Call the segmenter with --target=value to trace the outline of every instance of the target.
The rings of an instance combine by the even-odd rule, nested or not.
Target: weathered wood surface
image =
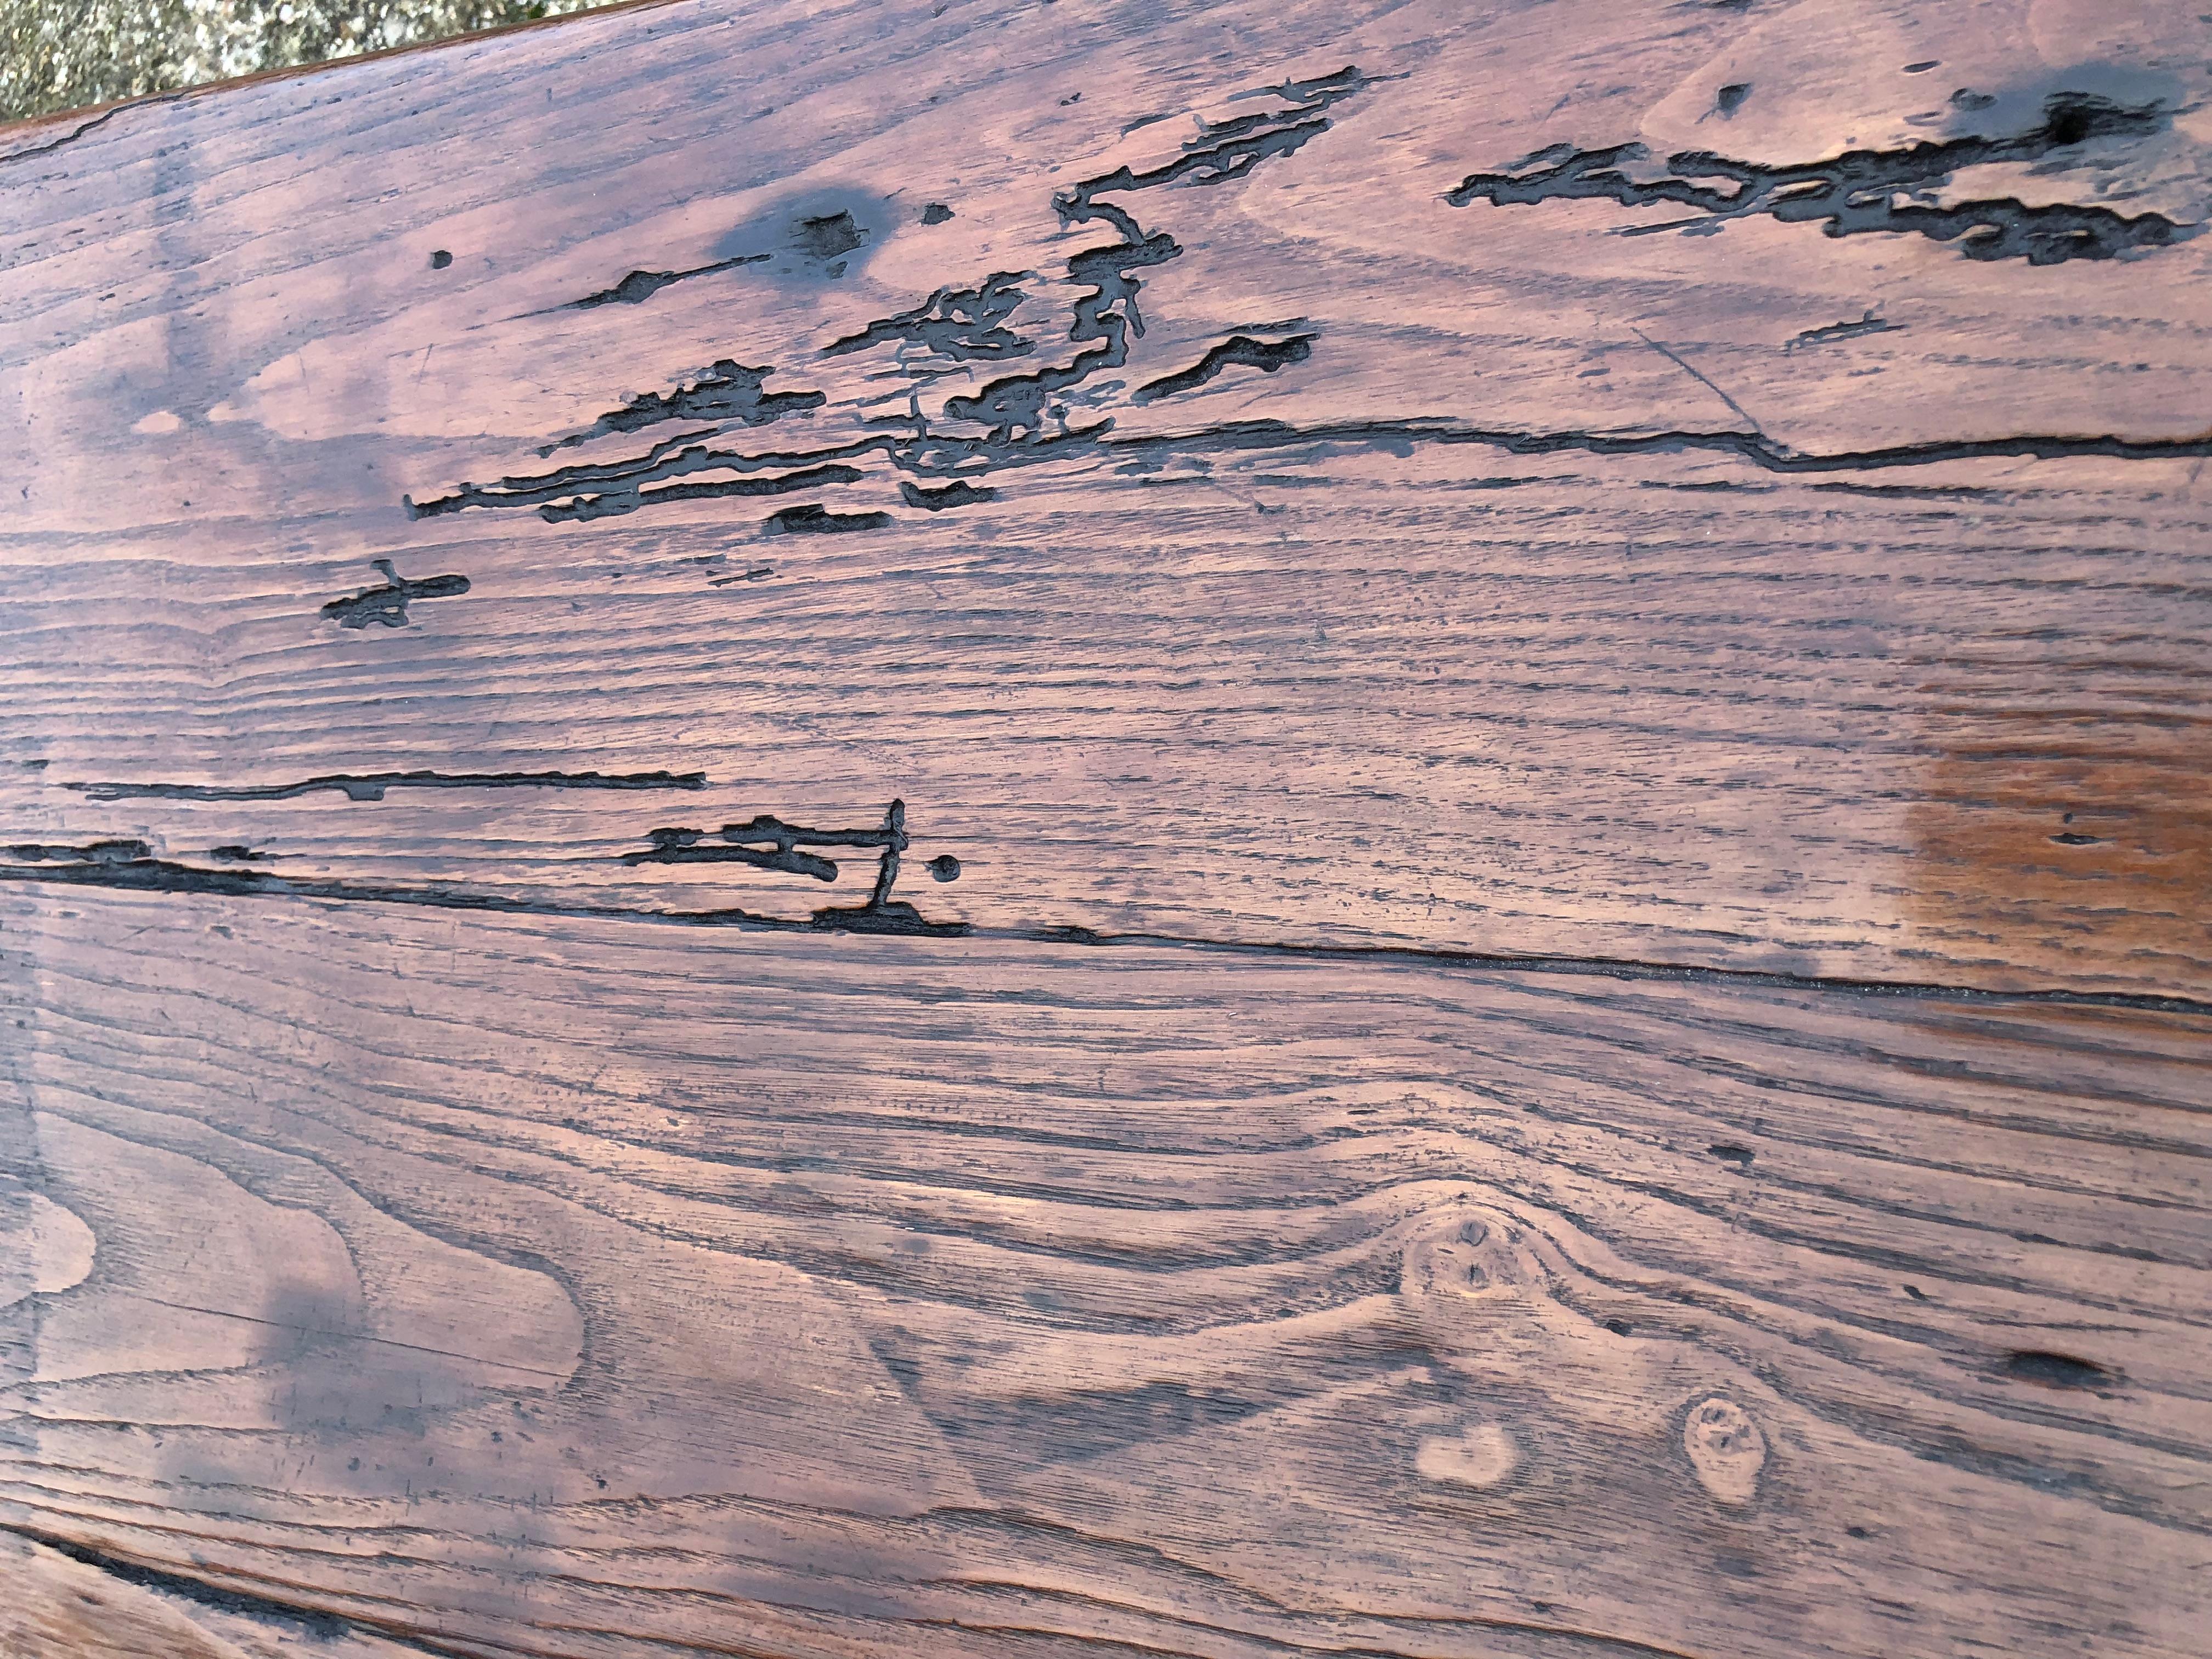
[[[2197,477],[2208,448],[2202,30],[2179,10],[2112,23],[2087,5],[1695,7],[1212,7],[1093,14],[1057,6],[656,7],[23,133],[0,168],[7,240],[0,400],[22,440],[0,514],[12,572],[4,613],[9,834],[37,846],[131,838],[182,864],[249,846],[269,876],[599,903],[809,913],[808,882],[620,863],[656,827],[868,821],[895,795],[966,872],[938,909],[977,924],[1607,957],[2013,988],[2206,993],[2207,551]],[[1638,143],[1659,157],[1697,146],[1774,167],[1854,147],[1899,195],[1994,203],[1985,258],[1948,239],[1589,199],[1451,204],[1462,182],[1548,147]],[[328,793],[277,803],[96,799],[72,785],[257,786],[418,769],[703,773],[704,797],[394,791],[372,812]],[[330,614],[325,606],[383,586],[379,557],[408,580],[462,577],[465,595]],[[2010,252],[2018,198],[2082,221],[2086,240]],[[775,513],[820,506],[825,522],[861,533],[772,534]],[[1910,160],[1929,140],[1952,144],[1956,178]]]
[[[2212,567],[2197,474],[2212,449],[2204,34],[2191,14],[2034,0],[1966,5],[735,5],[641,9],[0,134],[0,407],[17,437],[0,516],[0,1515],[15,1642],[33,1652],[887,1655],[2201,1655],[2212,1611],[2205,1127],[2212,1105]]]
[[[37,1040],[21,1051],[16,1144],[38,1159],[33,1237],[62,1298],[39,1302],[0,1462],[0,1517],[37,1533],[483,1652],[630,1653],[667,1642],[731,1652],[1659,1653],[2192,1652],[2203,1635],[2207,1412],[2206,1023],[2201,1016],[1390,963],[1222,962],[1189,949],[685,934],[616,923],[99,893],[17,897],[4,919],[10,974],[36,976]]]
[[[272,1618],[265,1607],[248,1612],[217,1595],[180,1593],[175,1587],[149,1588],[143,1572],[126,1577],[19,1535],[0,1534],[0,1579],[9,1593],[0,1602],[0,1652],[19,1659],[59,1654],[76,1659],[404,1659],[422,1650],[413,1644],[398,1644],[337,1620],[313,1616]]]

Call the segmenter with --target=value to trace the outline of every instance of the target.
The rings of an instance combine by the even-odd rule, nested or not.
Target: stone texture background
[[[266,70],[319,61],[587,9],[606,0],[0,0],[0,121],[49,113]]]

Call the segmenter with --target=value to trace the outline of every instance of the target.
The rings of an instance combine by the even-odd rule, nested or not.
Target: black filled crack
[[[908,932],[929,927],[912,905],[892,897],[903,854],[910,845],[902,800],[890,804],[880,828],[863,830],[814,830],[763,814],[712,832],[682,826],[650,831],[648,848],[622,855],[624,865],[736,863],[832,882],[840,874],[837,863],[806,848],[823,848],[878,850],[878,868],[869,898],[864,904],[816,911],[814,925],[857,932]],[[957,859],[947,854],[930,860],[926,868],[939,882],[957,879],[961,869]]]
[[[998,491],[988,487],[978,487],[964,480],[957,480],[940,488],[926,488],[902,479],[900,487],[902,498],[907,505],[933,512],[995,500]]]
[[[790,472],[767,471],[830,456],[860,455],[879,446],[866,441],[816,452],[750,454],[675,439],[656,445],[642,457],[604,463],[579,463],[534,476],[507,476],[489,485],[464,484],[452,495],[421,504],[403,497],[411,518],[423,518],[484,507],[535,506],[548,522],[585,520],[623,514],[658,501],[731,496],[775,495],[857,481],[864,475],[856,468],[841,465],[802,465]],[[726,479],[665,483],[688,474],[717,471],[760,475]]]
[[[1828,325],[1803,331],[1784,343],[1784,351],[1786,356],[1801,349],[1872,335],[1903,331],[1899,326],[1876,316],[1869,307],[1860,320]]]
[[[633,432],[666,421],[732,422],[753,428],[820,408],[827,400],[823,393],[813,391],[770,393],[764,391],[765,378],[776,372],[773,366],[753,368],[726,358],[716,361],[709,372],[668,393],[643,395],[601,416],[590,427],[564,438],[539,453],[550,454],[555,448],[574,447],[610,434]]]
[[[1066,337],[1078,349],[1067,361],[988,382],[973,394],[947,398],[944,412],[952,423],[981,426],[981,435],[933,431],[918,409],[893,432],[804,453],[757,455],[702,442],[666,441],[639,457],[460,485],[443,496],[404,505],[416,519],[475,508],[533,507],[548,520],[598,519],[669,501],[789,493],[861,478],[851,461],[872,453],[914,478],[953,481],[954,488],[902,497],[931,511],[985,498],[987,492],[953,474],[986,469],[1071,437],[1095,438],[1111,427],[1109,418],[1073,433],[1061,399],[1084,382],[1127,363],[1131,341],[1143,335],[1139,272],[1178,258],[1183,250],[1168,233],[1148,230],[1110,197],[1176,185],[1206,185],[1243,178],[1267,159],[1292,154],[1332,125],[1328,110],[1372,84],[1353,66],[1334,74],[1261,89],[1282,106],[1206,125],[1170,160],[1151,168],[1124,167],[1076,184],[1053,202],[1062,225],[1104,224],[1116,240],[1071,255],[1066,274],[1079,288]],[[915,307],[882,319],[824,348],[832,357],[885,345],[921,347],[950,362],[995,361],[1034,355],[1036,343],[1007,325],[1028,295],[1018,285],[1029,273],[994,272],[975,287],[942,287]],[[555,447],[670,418],[721,419],[696,399],[697,387],[635,403]],[[1198,386],[1233,363],[1273,370],[1310,356],[1311,342],[1261,342],[1240,335],[1194,370]],[[812,503],[773,514],[763,525],[771,532],[874,528],[892,522],[888,514],[835,514]],[[814,258],[833,258],[858,246],[866,234],[847,213],[801,222],[795,243]],[[771,418],[756,379],[728,392]],[[726,358],[714,366],[719,380],[762,374]],[[820,406],[820,393],[795,393],[775,413]],[[679,477],[714,471],[753,476],[673,483]],[[1154,383],[1148,399],[1172,395],[1173,384]]]
[[[909,343],[956,361],[998,360],[1031,354],[1035,343],[1003,326],[1006,320],[1029,296],[1016,285],[1030,273],[1001,272],[990,275],[977,288],[941,288],[920,307],[871,323],[863,331],[840,339],[823,349],[823,356],[836,356],[886,343]]]
[[[666,270],[633,270],[613,286],[552,307],[522,314],[536,318],[562,310],[588,310],[611,304],[640,304],[675,283],[771,260],[774,253],[763,252],[738,255],[688,269]],[[868,234],[846,210],[799,221],[793,226],[788,245],[800,253],[817,260],[834,260],[863,245]],[[842,275],[842,264],[829,270],[830,276]]]
[[[762,815],[745,824],[725,826],[723,847],[693,849],[704,831],[656,830],[648,850],[623,857],[626,864],[736,861],[834,880],[835,863],[798,849],[813,845],[878,850],[878,866],[869,897],[862,904],[818,908],[805,921],[765,915],[733,907],[700,911],[666,910],[644,906],[585,905],[462,888],[283,875],[265,870],[206,867],[156,858],[143,841],[112,838],[75,846],[25,843],[0,846],[0,879],[164,893],[289,897],[402,904],[483,913],[660,920],[772,931],[958,937],[971,932],[968,923],[932,921],[892,892],[909,842],[903,801],[893,800],[878,829],[817,831]],[[957,878],[960,862],[945,854],[924,866],[940,883]],[[225,847],[211,855],[232,864],[246,848]]]
[[[399,578],[391,560],[379,557],[371,562],[386,575],[386,583],[353,596],[328,602],[321,607],[321,615],[334,618],[345,629],[363,629],[374,623],[398,629],[409,622],[407,605],[415,599],[460,596],[470,592],[471,583],[465,575],[447,574],[417,580]]]
[[[2151,133],[2166,122],[2158,105],[2129,108],[2085,93],[2059,93],[2046,100],[2044,121],[2026,133],[1998,137],[1971,137],[1885,150],[1854,149],[1830,161],[1774,166],[1738,161],[1706,151],[1681,151],[1667,158],[1668,173],[1638,179],[1625,168],[1650,156],[1638,143],[1589,150],[1559,143],[1537,151],[1501,172],[1471,173],[1443,199],[1458,208],[1482,200],[1498,206],[1532,204],[1558,199],[1607,199],[1632,207],[1668,203],[1696,209],[1704,217],[1626,231],[1635,235],[1664,229],[1717,230],[1727,221],[1760,214],[1790,223],[1820,222],[1831,238],[1864,233],[1914,234],[1956,245],[1966,257],[1984,261],[2018,258],[2039,266],[2075,258],[2105,259],[2136,249],[2165,246],[2188,231],[2157,212],[2129,216],[2108,208],[2062,204],[2031,206],[2011,198],[1951,204],[1898,200],[1902,194],[1930,191],[1963,168],[1994,163],[2037,161],[2095,138]]]
[[[1767,472],[1791,476],[1838,471],[1875,471],[1951,461],[1996,459],[2048,459],[2084,458],[2149,460],[2212,458],[2212,432],[2187,438],[2136,440],[2106,434],[2012,434],[1991,438],[1904,444],[1857,451],[1819,453],[1797,450],[1756,432],[1669,430],[1652,433],[1529,432],[1469,426],[1444,420],[1365,421],[1304,425],[1252,419],[1175,434],[1098,441],[1097,447],[1111,458],[1130,457],[1145,461],[1197,455],[1294,448],[1319,442],[1366,443],[1400,451],[1419,445],[1485,446],[1516,457],[1577,453],[1607,457],[1701,453],[1729,455]]]
[[[818,502],[790,507],[772,514],[765,523],[768,532],[777,534],[831,534],[867,531],[885,527],[892,522],[890,514],[878,510],[850,514],[832,513]]]
[[[839,866],[828,859],[797,849],[805,846],[859,846],[856,836],[874,832],[819,831],[786,823],[770,815],[757,815],[744,824],[725,824],[718,833],[721,844],[705,844],[709,832],[688,827],[659,828],[648,832],[649,848],[621,855],[624,865],[738,862],[757,867],[807,875],[826,883],[836,879]]]
[[[609,304],[635,304],[643,302],[667,287],[690,279],[768,260],[771,256],[766,252],[738,256],[681,270],[653,271],[633,270],[611,288],[592,293],[556,309],[590,309]]]
[[[794,473],[763,477],[685,482],[639,493],[634,500],[619,495],[595,495],[565,504],[550,504],[541,508],[541,516],[550,522],[586,521],[631,511],[638,505],[677,501],[767,496],[799,492],[833,483],[858,482],[864,475],[853,467],[831,465],[805,469]]]
[[[1547,955],[1449,946],[1288,944],[1145,932],[1110,933],[1066,924],[978,928],[963,922],[915,924],[902,905],[855,927],[843,919],[851,913],[821,909],[805,922],[762,915],[734,908],[695,910],[592,903],[453,887],[279,877],[264,872],[209,870],[152,859],[143,842],[102,842],[84,848],[0,847],[13,862],[0,862],[0,880],[164,893],[277,897],[394,904],[460,911],[788,932],[864,932],[939,937],[975,936],[1008,942],[1112,948],[1165,949],[1314,962],[1404,961],[1490,973],[1542,974],[1644,981],[1736,986],[1980,1005],[2122,1008],[2212,1018],[2212,1000],[2167,994],[2032,988],[2005,990],[1929,981],[1853,978],[1610,957]],[[944,854],[926,866],[941,881],[958,874],[957,861]],[[2022,1370],[2047,1369],[2030,1358]]]
[[[1115,239],[1068,257],[1067,279],[1078,288],[1066,337],[1077,349],[1066,357],[945,399],[942,420],[926,417],[916,393],[904,413],[876,418],[874,433],[823,447],[753,453],[701,438],[667,440],[638,456],[471,484],[410,508],[417,517],[479,507],[533,507],[549,520],[595,519],[672,500],[791,494],[860,481],[871,459],[901,473],[899,496],[907,507],[932,513],[990,498],[996,471],[1091,456],[1132,469],[1169,459],[1347,441],[1404,450],[1413,445],[1482,445],[1516,456],[1575,452],[1605,456],[1705,452],[1729,455],[1765,471],[1790,474],[1864,471],[1978,458],[2200,458],[2212,452],[2212,436],[2139,441],[2100,434],[2023,434],[1818,454],[1793,449],[1752,429],[1632,433],[1518,431],[1443,421],[1375,420],[1304,426],[1250,420],[1144,437],[1117,437],[1110,414],[1083,422],[1070,411],[1111,395],[1142,327],[1142,273],[1181,256],[1172,235],[1146,227],[1115,198],[1150,189],[1240,179],[1267,159],[1292,154],[1329,127],[1334,106],[1373,84],[1354,67],[1333,75],[1263,89],[1275,106],[1206,127],[1170,159],[1150,168],[1126,166],[1074,185],[1054,199],[1063,225],[1103,224]],[[1615,167],[1638,149],[1542,152],[1507,173],[1475,175],[1452,195],[1455,201],[1534,202],[1571,194],[1695,205],[1707,225],[1752,212],[1829,222],[1832,234],[1880,228],[1967,240],[1977,257],[2099,257],[2115,247],[2100,210],[2004,210],[1989,228],[1924,216],[1966,210],[1890,205],[1892,189],[1936,181],[1968,164],[2044,156],[2100,137],[2152,131],[2162,113],[2069,94],[2049,100],[2044,121],[2030,134],[1852,153],[1834,162],[1773,169],[1692,154],[1674,158],[1690,175],[1638,183]],[[951,362],[1035,356],[1041,348],[1013,325],[1029,274],[995,272],[974,287],[942,287],[920,304],[830,343],[830,356],[884,346],[921,348]],[[1248,331],[1216,342],[1194,365],[1139,386],[1130,403],[1156,403],[1195,389],[1236,366],[1272,373],[1311,356],[1312,334],[1265,340]],[[812,500],[767,518],[769,533],[873,530],[896,522],[888,513],[838,514]],[[1791,350],[1891,330],[1870,313],[1857,321],[1804,331]],[[2067,214],[2090,214],[2093,248],[2065,229]],[[2148,246],[2164,234],[2147,216],[2125,233]],[[908,372],[923,380],[946,371],[925,366]]]
[[[704,773],[676,774],[665,770],[622,774],[556,771],[446,774],[425,769],[376,773],[323,775],[291,783],[260,786],[224,786],[149,782],[69,782],[62,787],[101,801],[137,799],[209,801],[264,801],[289,799],[323,791],[343,793],[354,801],[380,801],[392,788],[433,789],[545,788],[603,790],[698,790],[708,787]]]
[[[1215,379],[1226,367],[1236,366],[1253,367],[1271,374],[1286,364],[1302,362],[1310,358],[1316,335],[1310,333],[1271,342],[1237,333],[1212,348],[1193,367],[1141,386],[1133,395],[1133,402],[1141,404],[1194,389]]]
[[[52,153],[80,139],[126,112],[143,111],[154,106],[176,101],[190,95],[193,88],[184,88],[119,103],[50,140],[0,155],[0,165]]]
[[[890,437],[863,440],[830,453],[855,455],[878,452],[939,477],[956,465],[1030,465],[1095,453],[1111,464],[1149,469],[1168,459],[1301,448],[1317,443],[1366,443],[1402,453],[1427,445],[1484,447],[1516,457],[1577,453],[1606,457],[1705,453],[1733,456],[1765,472],[1790,475],[1872,471],[1983,459],[2053,459],[2075,458],[2147,460],[2212,459],[2212,433],[2185,438],[2131,439],[2108,434],[2026,434],[1824,453],[1798,450],[1753,431],[1671,429],[1654,432],[1529,431],[1474,426],[1444,420],[1414,419],[1300,423],[1248,419],[1171,434],[1121,438],[1090,429],[1060,434],[1030,444],[1000,448],[981,441],[931,438],[927,449]],[[619,505],[586,496],[573,508],[544,509],[549,517],[586,517],[627,510],[659,498],[660,492],[644,492]],[[797,455],[727,456],[690,463],[699,466],[790,463]],[[429,510],[453,511],[459,505],[501,504],[496,490],[484,489],[489,502],[434,503]],[[859,477],[855,468],[823,468],[817,471]],[[887,525],[889,514],[850,515]],[[791,474],[793,489],[807,487],[807,478]],[[574,485],[546,492],[574,495]]]
[[[1063,226],[1102,222],[1118,234],[1117,241],[1078,252],[1066,261],[1069,277],[1091,291],[1076,301],[1068,338],[1081,349],[1066,363],[988,383],[975,395],[947,399],[947,416],[982,423],[994,447],[1009,446],[1018,434],[1032,444],[1044,437],[1048,400],[1097,374],[1126,365],[1131,339],[1143,335],[1138,272],[1177,258],[1183,249],[1165,232],[1147,231],[1129,211],[1103,198],[1182,183],[1210,184],[1244,178],[1264,160],[1293,153],[1333,125],[1326,112],[1372,84],[1350,65],[1334,74],[1265,89],[1289,105],[1208,125],[1171,161],[1140,172],[1127,166],[1077,184],[1053,203]]]

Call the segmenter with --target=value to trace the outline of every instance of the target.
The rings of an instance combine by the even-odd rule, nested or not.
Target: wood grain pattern
[[[143,1573],[124,1577],[36,1541],[15,1535],[0,1535],[0,1569],[10,1595],[0,1609],[0,1651],[17,1659],[64,1653],[78,1659],[283,1659],[309,1654],[324,1659],[402,1659],[421,1649],[385,1640],[333,1619],[241,1612],[237,1599],[203,1594],[190,1597],[149,1586]]]
[[[680,1],[0,134],[0,410],[18,440],[0,503],[0,1644],[43,1655],[807,1656],[2077,1656],[2198,1659],[2212,1622],[2207,1124],[2212,1121],[2212,578],[2198,476],[2212,447],[2204,42],[2189,15],[2061,0],[1699,5]]]
[[[9,1388],[0,1516],[42,1534],[481,1653],[1170,1651],[1842,1653],[2195,1650],[2206,1597],[2206,1022],[2201,1016],[1376,963],[1241,960],[1183,950],[670,934],[626,924],[100,893],[15,902],[4,929],[34,1018],[18,1080],[52,1229],[96,1242],[78,1287],[41,1304],[33,1364]]]
[[[1060,7],[656,8],[125,112],[63,146],[0,164],[10,245],[3,385],[24,458],[7,500],[5,821],[24,845],[131,841],[199,868],[217,847],[259,852],[265,876],[587,904],[810,914],[811,883],[622,864],[655,828],[871,822],[895,796],[965,872],[937,913],[979,926],[1607,957],[1860,978],[2203,996],[2208,988],[2204,520],[2194,489],[2212,428],[2195,232],[2206,183],[2192,23],[2096,20],[2072,3],[1690,9],[1214,8],[1095,15]],[[1637,144],[1657,189],[1692,146],[1776,168],[1843,152],[1927,202],[1984,203],[2000,241],[1586,199],[1449,199],[1534,150]],[[396,791],[382,803],[105,801],[73,785],[284,786],[329,774],[699,771],[708,799]],[[2163,224],[2156,243],[2007,251],[2045,207],[2071,224]]]

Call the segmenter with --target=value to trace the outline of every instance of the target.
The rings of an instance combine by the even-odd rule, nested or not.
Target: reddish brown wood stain
[[[2207,892],[2212,892],[2212,799],[2203,783],[2212,774],[2212,729],[2193,711],[2171,714],[2154,706],[2136,714],[2109,709],[1944,710],[1934,723],[1946,746],[1911,813],[1915,916],[1923,933],[1962,955],[1978,941],[1996,962],[2043,953],[2126,957],[2148,977],[2188,984],[2202,958]]]
[[[2212,1018],[2205,246],[2212,169],[2188,16],[2065,0],[1700,5],[805,5],[688,0],[0,135],[0,1649],[52,1655],[888,1656],[2077,1656],[2196,1659],[2204,1646]]]

